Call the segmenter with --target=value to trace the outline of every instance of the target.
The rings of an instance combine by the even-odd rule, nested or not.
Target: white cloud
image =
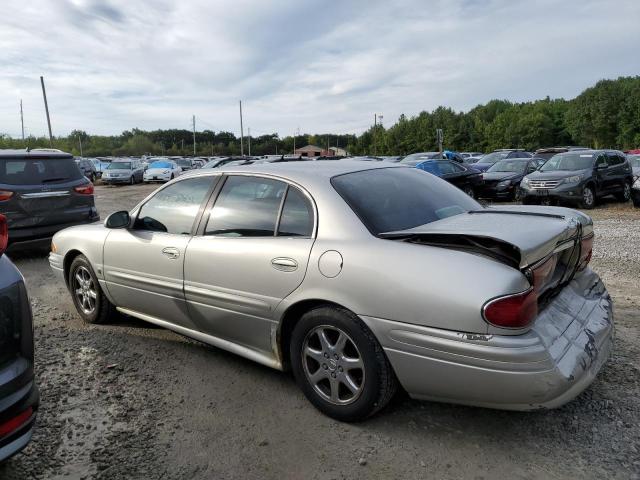
[[[374,112],[383,113],[388,126],[402,113],[410,115],[442,105],[464,110],[495,97],[521,101],[544,97],[572,97],[599,79],[640,73],[639,1],[635,0],[599,1],[589,0],[520,2],[507,0],[405,1],[268,1],[253,0],[191,1],[72,0],[56,2],[7,0],[0,23],[0,132],[19,135],[19,98],[24,98],[26,132],[38,135],[47,132],[38,76],[45,75],[54,132],[62,135],[77,127],[93,133],[113,134],[129,128],[188,128],[191,114],[197,114],[201,128],[238,131],[237,99],[244,99],[245,124],[257,133],[277,132],[287,136],[299,125],[304,132],[359,132],[369,126]]]

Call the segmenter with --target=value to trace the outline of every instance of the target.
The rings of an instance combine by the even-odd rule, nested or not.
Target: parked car
[[[478,190],[478,196],[484,198],[508,200],[512,200],[516,201],[520,200],[520,184],[525,175],[532,173],[538,169],[544,162],[544,160],[535,158],[525,159],[516,158],[512,159],[502,160],[492,165],[487,171],[482,174],[482,184]]]
[[[292,162],[198,171],[181,177],[157,190],[132,210],[112,213],[103,225],[70,228],[54,236],[49,264],[68,287],[80,316],[88,323],[109,322],[114,309],[194,338],[277,369],[291,368],[303,393],[321,412],[343,421],[362,420],[383,408],[393,396],[399,383],[412,397],[504,409],[531,410],[561,406],[587,388],[610,354],[613,330],[612,301],[600,279],[589,267],[594,225],[589,217],[571,209],[516,206],[485,208],[445,181],[423,171],[382,162],[318,162],[311,168],[304,163]]]
[[[411,166],[414,166],[423,161],[433,159],[443,159],[443,155],[439,152],[420,152],[405,156],[399,163]]]
[[[387,162],[394,163],[399,163],[402,159],[404,157],[398,156],[381,156],[382,160]]]
[[[557,154],[547,161],[539,170],[528,175],[521,182],[522,199],[525,204],[548,203],[560,203],[565,202],[575,204],[587,209],[594,208],[598,198],[613,194],[619,201],[628,202],[631,196],[631,187],[633,180],[631,167],[622,152],[613,150],[580,150]]]
[[[635,207],[640,208],[640,155],[628,155],[627,157],[632,169],[634,180],[632,187],[631,196]]]
[[[39,394],[34,378],[34,356],[33,325],[30,304],[23,277],[7,257],[3,254],[8,244],[8,234],[7,221],[5,215],[0,215],[0,463],[23,449],[30,441],[34,427],[39,403]]]
[[[586,147],[572,146],[563,146],[561,147],[553,147],[541,148],[535,151],[533,157],[538,158],[545,160],[545,161],[549,159],[553,156],[559,153],[564,153],[569,151],[582,150],[590,150]]]
[[[202,167],[208,169],[213,168],[217,168],[234,161],[232,158],[228,157],[220,157],[222,158],[213,159],[211,160]]]
[[[473,158],[479,159],[480,158],[485,154],[481,152],[460,152],[460,154],[464,159]]]
[[[175,162],[182,170],[183,171],[187,171],[192,170],[198,168],[196,163],[194,159],[188,158],[179,158],[181,159],[176,159]]]
[[[105,171],[102,177],[103,182],[106,184],[128,184],[133,185],[136,183],[140,183],[143,181],[144,169],[140,160],[136,159],[125,159],[111,162],[109,166]]]
[[[98,158],[90,158],[92,159],[88,159],[93,162],[96,173],[97,178],[101,178],[102,174],[103,174],[104,170],[106,170],[110,164],[110,161],[105,161],[104,159]]]
[[[445,180],[463,191],[472,198],[475,198],[477,190],[482,185],[482,176],[478,171],[456,162],[448,160],[426,160],[415,165],[415,167],[444,179]]]
[[[83,175],[93,183],[98,177],[96,168],[94,163],[90,159],[80,158],[75,158],[75,161]]]
[[[173,160],[157,160],[151,163],[150,163],[146,171],[144,171],[143,180],[145,183],[154,182],[167,182],[179,176],[182,172],[182,168],[177,165]]]
[[[30,150],[0,150],[0,213],[7,216],[11,242],[25,241],[48,238],[58,231],[69,226],[94,222],[100,219],[94,202],[94,186],[81,172],[70,154],[58,151]]]
[[[482,172],[486,171],[494,164],[501,160],[516,158],[531,158],[532,154],[523,150],[515,149],[500,149],[484,156],[478,161],[473,164],[474,169],[476,169]]]

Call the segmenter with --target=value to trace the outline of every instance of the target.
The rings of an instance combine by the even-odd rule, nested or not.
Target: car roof
[[[73,155],[56,149],[0,149],[0,158],[35,158],[39,159],[54,158],[73,158]]]

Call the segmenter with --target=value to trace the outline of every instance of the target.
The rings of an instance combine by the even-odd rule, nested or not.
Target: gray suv
[[[143,181],[144,168],[141,161],[138,159],[119,159],[117,160],[113,160],[103,173],[102,178],[103,183],[108,184],[128,184],[132,185]]]
[[[34,352],[32,318],[30,306],[23,278],[17,269],[3,253],[8,243],[6,218],[0,214],[0,463],[25,447],[31,438],[39,402],[39,393],[34,380]]]
[[[80,224],[92,223],[100,219],[95,206],[93,185],[81,172],[76,164],[72,155],[60,151],[29,149],[25,150],[0,150],[0,214],[4,214],[7,218],[11,242],[17,242],[48,238],[63,228]]]
[[[521,183],[521,195],[524,204],[553,203],[572,203],[586,209],[594,208],[598,198],[613,194],[619,201],[626,202],[630,199],[633,180],[631,166],[622,152],[614,150],[573,150],[555,155],[536,171],[524,177]]]

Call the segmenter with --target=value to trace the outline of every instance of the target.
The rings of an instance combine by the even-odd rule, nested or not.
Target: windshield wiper
[[[41,179],[41,183],[46,183],[60,181],[69,180],[69,178],[67,177],[53,177],[55,178],[50,178],[42,180]]]

